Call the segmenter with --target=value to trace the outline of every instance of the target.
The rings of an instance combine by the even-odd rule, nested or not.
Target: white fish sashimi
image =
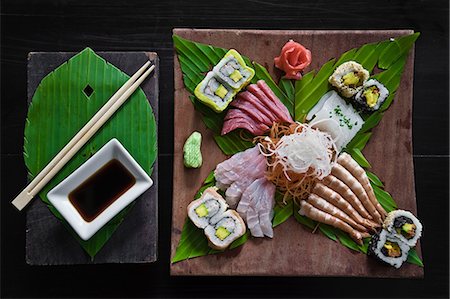
[[[266,181],[264,189],[265,190],[264,195],[259,201],[261,207],[259,211],[259,215],[260,225],[264,235],[268,237],[273,238],[273,232],[272,221],[274,213],[273,209],[275,204],[275,186],[268,181]]]
[[[257,165],[249,165],[245,172],[241,174],[240,179],[233,182],[230,186],[226,191],[225,195],[226,200],[230,207],[234,209],[241,198],[242,194],[253,181],[263,175],[266,169],[266,160],[262,157]]]
[[[265,178],[265,174],[267,167],[266,157],[262,155],[257,146],[237,154],[217,166],[214,172],[216,180],[216,186],[222,190],[226,190],[225,197],[227,204],[232,208],[237,207],[237,211],[245,221],[253,237],[262,237],[267,236],[271,238],[273,237],[272,221],[273,217],[273,209],[275,202],[275,186]]]
[[[214,172],[215,178],[221,185],[231,185],[234,181],[239,180],[242,176],[242,172],[249,168],[250,165],[258,163],[265,157],[259,156],[259,151],[255,146],[243,152],[238,153],[234,155],[230,158],[218,164]]]
[[[265,178],[260,178],[252,183],[244,192],[237,208],[237,212],[241,215],[242,218],[246,220],[252,236],[257,237],[263,237],[264,235],[272,238],[273,236],[272,222],[273,214],[273,209],[275,202],[274,198],[275,192],[275,186]]]
[[[249,207],[247,211],[247,224],[252,236],[257,237],[264,237],[264,234],[261,227],[258,214],[254,209],[253,207]]]
[[[311,126],[323,131],[327,132],[333,137],[337,147],[340,151],[346,146],[361,128],[364,123],[364,121],[356,110],[334,91],[327,92],[307,115],[307,120],[309,120]]]
[[[261,178],[252,182],[244,192],[238,205],[236,210],[241,216],[245,221],[247,216],[247,211],[252,204],[253,204],[254,198],[255,196],[259,196],[258,191],[259,191],[263,190],[262,186],[265,180],[265,178]]]

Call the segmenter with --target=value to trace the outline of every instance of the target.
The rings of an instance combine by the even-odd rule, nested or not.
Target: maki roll
[[[235,50],[231,48],[213,69],[213,71],[216,75],[218,77],[232,88],[236,90],[240,90],[248,84],[253,77],[255,73],[253,69],[247,66],[239,53]]]
[[[217,112],[222,112],[237,93],[237,92],[226,84],[220,81],[220,79],[216,77],[214,72],[209,72],[203,80],[199,83],[195,89],[194,93],[197,98],[204,103],[213,109]]]
[[[365,110],[372,111],[378,110],[388,96],[389,92],[386,87],[375,79],[371,79],[363,84],[363,88],[356,94],[355,99],[358,104]]]
[[[206,76],[196,87],[194,91],[195,96],[201,101],[219,113],[226,109],[228,105],[239,91],[248,84],[255,74],[254,70],[246,65],[240,54],[236,50],[230,49],[213,69],[212,71],[208,72]]]
[[[344,63],[337,67],[333,74],[328,79],[331,85],[332,85],[345,97],[350,98],[357,94],[369,77],[369,72],[361,66],[362,65],[354,61],[349,61]]]
[[[208,239],[210,247],[214,249],[223,250],[227,248],[233,241],[245,234],[246,230],[245,224],[243,220],[238,213],[234,210],[229,210],[222,214],[220,219],[213,225],[207,226],[204,230],[205,234]]]
[[[221,195],[217,193],[216,188],[210,187],[205,190],[200,198],[191,202],[188,206],[187,209],[188,216],[195,225],[200,228],[204,228],[211,224],[214,224],[221,219],[223,214],[226,210],[228,206],[226,202]]]
[[[410,248],[406,243],[404,243],[394,236],[387,231],[383,229],[379,234],[375,234],[372,238],[369,243],[368,250],[368,255],[372,256],[396,268],[400,268],[400,267],[407,259]]]
[[[408,211],[400,210],[396,210],[389,213],[384,222],[383,226],[389,233],[408,245],[412,247],[415,246],[422,233],[422,225],[418,219],[414,215]]]

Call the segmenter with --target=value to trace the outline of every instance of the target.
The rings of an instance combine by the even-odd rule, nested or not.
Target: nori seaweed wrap
[[[391,234],[386,230],[383,229],[379,234],[375,234],[372,238],[369,243],[368,250],[368,255],[373,257],[386,263],[396,268],[400,268],[400,267],[407,259],[410,248],[406,243],[404,243]]]
[[[355,101],[365,110],[370,111],[377,111],[389,95],[389,92],[386,87],[375,79],[371,79],[363,84],[363,88],[357,93],[355,97]]]

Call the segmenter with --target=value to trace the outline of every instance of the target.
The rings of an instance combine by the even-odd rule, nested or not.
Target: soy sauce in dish
[[[83,182],[75,189],[69,193],[69,200],[85,221],[90,222],[94,219],[123,194],[135,184],[136,180],[134,176],[125,168],[125,166],[116,159],[113,159],[103,166]]]

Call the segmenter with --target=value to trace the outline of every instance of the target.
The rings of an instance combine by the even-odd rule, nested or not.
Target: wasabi
[[[198,168],[202,166],[201,142],[202,137],[200,133],[195,131],[188,137],[185,143],[183,148],[184,156],[184,165],[188,168]]]

